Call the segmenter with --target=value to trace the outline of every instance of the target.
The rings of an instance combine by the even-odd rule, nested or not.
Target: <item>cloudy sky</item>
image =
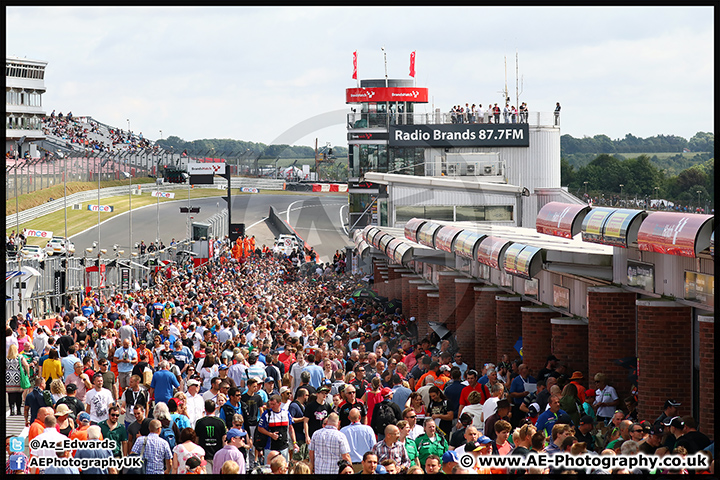
[[[345,89],[357,86],[352,77],[352,53],[357,50],[359,78],[385,78],[382,46],[386,49],[389,78],[408,78],[410,52],[416,51],[417,86],[429,87],[430,102],[416,111],[431,111],[433,107],[448,111],[454,104],[500,102],[505,82],[515,103],[515,60],[517,51],[522,85],[521,99],[533,110],[551,112],[558,101],[562,106],[562,133],[577,137],[605,134],[616,140],[630,133],[641,138],[670,133],[690,139],[697,131],[714,131],[714,14],[712,7],[538,7],[428,8],[194,7],[87,7],[6,7],[6,55],[46,61],[44,110],[91,116],[108,124],[140,132],[152,139],[174,135],[187,140],[206,138],[231,138],[268,144],[282,138],[284,143],[313,145],[315,140],[346,146],[346,132],[341,111],[346,111]]]

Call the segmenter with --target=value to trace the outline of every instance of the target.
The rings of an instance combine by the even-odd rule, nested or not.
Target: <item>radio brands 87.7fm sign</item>
[[[413,125],[391,126],[389,130],[389,137],[388,142],[390,146],[407,147],[529,147],[529,130],[527,124],[457,124],[439,125]]]

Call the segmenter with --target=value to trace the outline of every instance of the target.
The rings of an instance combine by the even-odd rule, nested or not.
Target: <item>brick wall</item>
[[[678,413],[682,416],[691,413],[692,343],[692,312],[690,307],[672,301],[654,300],[637,300],[638,344],[639,367],[638,372],[638,411],[640,418],[655,419],[661,412],[666,399],[672,398],[682,403]],[[627,393],[618,391],[621,398]]]
[[[458,272],[439,272],[438,279],[438,285],[440,296],[438,323],[445,323],[446,327],[452,332],[456,332],[456,325],[455,312],[457,304],[455,297],[455,279],[459,277]]]
[[[491,359],[492,363],[497,363],[504,353],[511,359],[517,358],[519,354],[515,347],[518,340],[522,335],[522,317],[521,308],[529,305],[529,302],[525,301],[518,295],[498,295],[496,298],[496,314],[497,322],[496,326],[497,348],[497,352],[495,357]]]
[[[429,308],[431,303],[428,297],[428,293],[437,293],[437,288],[432,285],[418,286],[418,315],[417,319],[418,325],[418,335],[419,339],[424,338],[429,332],[428,322],[430,318]],[[435,304],[435,310],[437,310],[437,304]],[[438,316],[436,312],[434,316]]]
[[[583,319],[563,318],[551,318],[552,336],[552,353],[561,361],[567,362],[567,370],[569,374],[575,371],[581,371],[584,377],[579,383],[588,389],[590,375],[588,368],[588,325]]]
[[[495,298],[502,290],[496,287],[490,286],[477,286],[473,288],[475,299],[475,307],[474,311],[475,319],[475,338],[474,365],[467,361],[468,365],[477,367],[485,363],[494,362],[499,358],[497,355],[497,344],[496,333],[497,327],[496,302]]]
[[[716,385],[714,382],[714,316],[698,316],[699,326],[699,398],[699,412],[698,416],[699,430],[706,434],[712,440],[714,440],[714,415],[715,407],[714,398]]]
[[[615,364],[612,360],[636,356],[636,294],[616,287],[590,287],[587,294],[588,314],[588,378],[594,377],[596,373],[602,372],[606,374],[609,384],[614,387],[621,399],[630,394],[631,388],[631,383],[628,378],[630,372],[626,369]]]
[[[455,281],[455,295],[456,307],[455,314],[456,328],[454,332],[458,343],[459,351],[463,356],[465,363],[472,362],[474,365],[475,347],[475,302],[474,287],[480,283],[470,278],[457,278]]]
[[[523,353],[523,363],[527,365],[530,369],[531,375],[536,376],[537,372],[545,366],[547,357],[550,353],[552,348],[552,343],[551,339],[552,335],[551,318],[557,315],[555,311],[545,307],[533,306],[521,307],[522,323]]]
[[[417,274],[411,273],[402,273],[401,278],[402,290],[400,299],[403,307],[402,311],[406,319],[412,316],[417,316],[410,314],[411,306],[416,302],[410,300],[410,281],[416,279],[420,278]]]
[[[439,308],[440,300],[441,296],[439,292],[431,292],[427,294],[427,322],[439,322]],[[432,333],[432,330],[428,328],[426,333]]]
[[[417,318],[419,314],[418,287],[428,285],[427,281],[421,278],[418,279],[409,280],[408,299],[408,306],[406,311],[405,302],[404,300],[403,305],[403,310],[408,312],[408,315],[406,315],[406,320],[413,316]]]

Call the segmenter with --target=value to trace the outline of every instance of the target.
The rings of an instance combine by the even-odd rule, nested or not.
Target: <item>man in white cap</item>
[[[196,421],[204,416],[204,399],[199,393],[200,385],[200,381],[196,379],[191,379],[187,381],[187,413],[192,427],[194,428]]]

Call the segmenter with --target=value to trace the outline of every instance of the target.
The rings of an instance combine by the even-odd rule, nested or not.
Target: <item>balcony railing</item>
[[[424,125],[465,123],[470,124],[495,123],[495,119],[485,113],[477,118],[470,114],[456,114],[448,112],[444,113],[437,110],[433,113],[388,113],[354,112],[347,114],[347,121],[348,129],[373,128],[386,128],[393,125]],[[500,114],[498,123],[527,123],[532,126],[553,127],[560,127],[560,116],[552,112],[532,112],[526,112],[526,117],[515,116]]]

